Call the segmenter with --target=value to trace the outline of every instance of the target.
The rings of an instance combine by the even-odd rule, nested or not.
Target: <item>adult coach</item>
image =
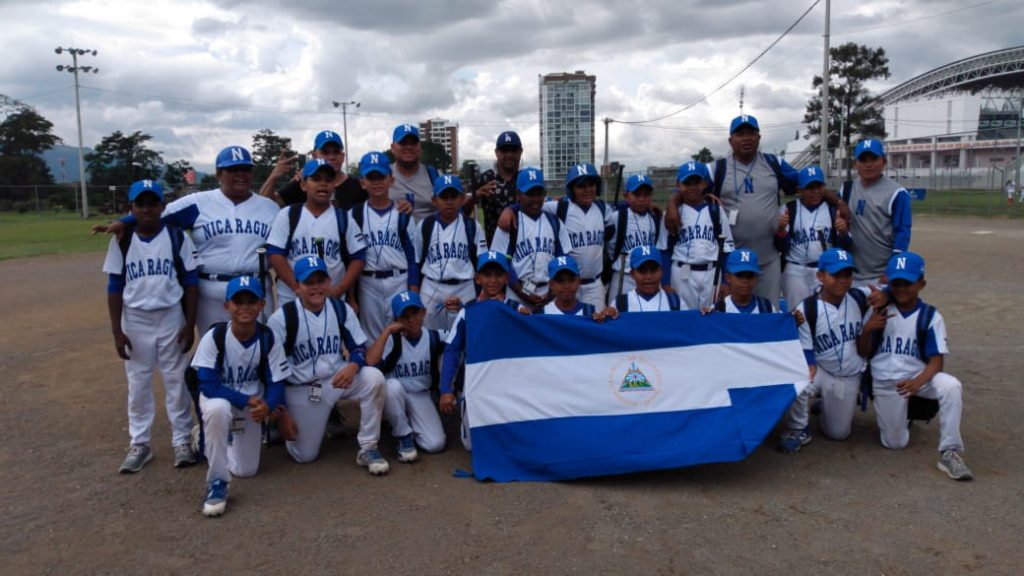
[[[857,269],[854,276],[855,285],[862,286],[877,282],[894,254],[908,250],[911,238],[912,216],[911,199],[907,190],[883,174],[887,163],[883,142],[876,139],[863,139],[856,145],[854,152],[854,166],[858,176],[854,181],[844,183],[842,196],[851,207],[850,231],[853,244],[852,252]]]
[[[239,276],[258,276],[260,271],[257,250],[265,245],[271,225],[280,208],[271,200],[252,193],[253,173],[253,161],[248,150],[239,146],[229,146],[221,151],[216,158],[216,177],[220,185],[218,189],[189,194],[168,204],[163,211],[162,219],[171,221],[183,229],[189,230],[197,252],[199,283],[199,302],[197,310],[196,326],[200,334],[204,334],[212,324],[229,320],[229,316],[224,306],[224,297],[228,281]],[[124,231],[125,223],[132,221],[130,216],[106,226],[95,226],[93,232],[104,231],[120,236]]]
[[[432,202],[433,194],[433,183],[437,176],[436,168],[421,163],[422,151],[419,129],[413,124],[402,124],[394,127],[391,149],[395,162],[390,166],[394,180],[389,193],[390,198],[396,201],[412,199],[413,207],[413,215],[419,222],[434,214],[435,208]]]
[[[744,114],[733,119],[730,125],[729,140],[731,151],[727,157],[718,159],[711,167],[714,175],[711,193],[719,199],[728,217],[736,247],[750,249],[757,253],[762,272],[755,293],[775,303],[780,298],[781,260],[773,241],[778,219],[780,190],[787,195],[795,194],[798,174],[796,169],[774,155],[760,152],[759,147],[761,137],[758,121],[754,116]],[[680,200],[678,192],[671,197],[668,211],[665,215],[667,227],[671,230],[679,230],[678,208]],[[826,191],[825,201],[838,207],[844,218],[848,218],[848,210],[834,192]]]
[[[503,209],[516,202],[516,181],[520,166],[523,149],[519,135],[513,131],[504,131],[496,139],[495,155],[496,159],[492,171],[485,172],[481,180],[477,185],[466,207],[467,210],[472,210],[473,204],[478,201],[483,211],[485,236],[489,247]]]
[[[347,174],[344,168],[346,155],[343,141],[337,133],[329,130],[324,130],[317,134],[314,141],[313,158],[322,159],[333,167],[336,173],[334,185],[333,205],[346,211],[368,199],[368,194],[362,187],[358,179]],[[295,171],[295,177],[279,191],[275,193],[274,188],[277,181],[291,171],[298,156],[282,152],[275,164],[274,168],[261,188],[260,195],[271,199],[283,206],[306,202],[306,196],[300,185],[299,169]]]

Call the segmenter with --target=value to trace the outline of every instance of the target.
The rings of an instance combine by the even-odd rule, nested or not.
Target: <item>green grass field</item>
[[[104,251],[109,241],[109,236],[104,235],[90,236],[89,229],[92,225],[109,221],[108,216],[95,216],[87,220],[70,213],[30,213],[24,214],[0,213],[0,260],[51,254],[96,251]]]
[[[927,213],[957,216],[1006,217],[1019,218],[1024,216],[1024,206],[1015,201],[1012,205],[1008,204],[1003,191],[955,190],[928,190],[925,201],[913,201],[913,213]]]

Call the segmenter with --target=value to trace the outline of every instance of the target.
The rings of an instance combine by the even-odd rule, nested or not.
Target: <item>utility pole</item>
[[[79,172],[81,189],[81,210],[83,218],[89,218],[89,212],[85,174],[82,127],[79,88],[79,79],[78,72],[89,73],[99,73],[99,68],[91,66],[79,66],[77,62],[77,56],[91,55],[95,57],[98,54],[96,50],[57,47],[54,52],[59,55],[67,51],[72,57],[73,61],[72,66],[57,65],[55,69],[59,72],[67,71],[74,75],[75,95],[78,135]]]
[[[827,181],[828,174],[828,143],[830,103],[829,99],[830,79],[830,0],[826,0],[825,5],[824,28],[824,47],[821,98],[820,141],[819,154],[820,152],[819,164]]]
[[[739,101],[739,105],[740,115],[744,115],[744,105],[745,89],[745,85],[740,85]]]
[[[1019,200],[1021,196],[1021,123],[1024,118],[1024,91],[1020,91],[1018,95],[1017,126],[1015,162],[1015,173],[1013,179],[1015,186],[1015,192]]]
[[[348,168],[352,157],[350,153],[349,141],[347,134],[347,107],[351,105],[358,109],[361,105],[361,103],[353,100],[344,102],[333,101],[333,106],[337,108],[341,107],[343,115],[343,134],[345,150],[346,164],[345,169],[348,173]]]
[[[608,117],[603,118],[604,128],[604,160],[603,165],[608,167],[609,163],[609,124],[615,121]]]

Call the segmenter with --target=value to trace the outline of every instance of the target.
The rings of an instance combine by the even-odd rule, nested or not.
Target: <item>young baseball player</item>
[[[287,450],[298,463],[311,462],[318,456],[330,412],[339,400],[346,399],[358,402],[360,409],[360,424],[357,438],[360,448],[355,462],[374,475],[387,474],[389,465],[377,448],[385,396],[384,378],[380,371],[365,363],[366,339],[353,310],[344,302],[328,295],[331,283],[325,262],[312,254],[297,261],[294,270],[298,299],[279,308],[270,318],[269,325],[276,341],[282,342],[291,370],[285,390],[286,403],[297,428],[297,439],[285,442]],[[347,361],[342,354],[342,344],[348,353]]]
[[[631,272],[636,287],[629,291],[617,297],[614,306],[620,313],[633,312],[668,311],[680,309],[680,301],[677,294],[662,289],[662,281],[663,275],[661,261],[661,253],[653,246],[636,246],[629,254]]]
[[[471,450],[470,426],[467,420],[467,409],[461,390],[461,383],[466,345],[465,307],[461,307],[452,328],[447,335],[442,361],[439,390],[440,394],[439,411],[445,414],[453,413],[458,403],[462,420],[461,439],[466,450]],[[486,251],[481,253],[477,261],[475,280],[480,289],[478,297],[465,305],[468,306],[480,301],[495,300],[522,312],[529,312],[516,301],[505,297],[510,268],[507,255],[494,251]]]
[[[607,230],[606,247],[611,266],[611,272],[608,296],[608,303],[613,304],[618,296],[628,292],[636,287],[632,275],[629,261],[631,251],[638,246],[656,246],[660,238],[661,215],[659,210],[652,205],[653,193],[653,181],[645,175],[633,175],[627,181],[625,198],[629,206],[619,208],[612,213],[610,219],[611,223]]]
[[[775,312],[773,305],[768,299],[754,294],[761,272],[756,252],[748,249],[739,249],[730,253],[727,259],[725,268],[726,278],[730,288],[730,294],[716,304],[715,309],[720,312],[733,313],[771,313]]]
[[[200,381],[199,409],[203,424],[205,453],[209,466],[206,478],[207,490],[202,509],[204,516],[217,516],[223,514],[226,508],[228,487],[232,476],[247,477],[255,475],[259,467],[262,443],[262,424],[277,419],[283,436],[290,436],[294,424],[283,405],[284,389],[283,382],[290,374],[290,367],[281,346],[276,344],[270,329],[257,322],[265,303],[263,290],[258,278],[242,276],[231,280],[226,289],[225,307],[232,319],[227,323],[214,325],[201,339],[192,362]]]
[[[423,328],[426,311],[417,293],[412,291],[403,291],[394,296],[390,303],[395,321],[388,325],[369,349],[366,356],[368,364],[379,365],[384,373],[387,392],[384,414],[398,443],[398,459],[402,462],[414,462],[418,457],[417,447],[427,452],[438,452],[444,448],[446,440],[444,429],[432,396],[432,389],[437,378],[443,336],[439,331]]]
[[[926,284],[924,259],[912,251],[892,256],[885,270],[893,302],[884,308],[868,312],[858,342],[858,349],[863,357],[869,357],[873,381],[874,404],[883,447],[902,450],[909,441],[909,428],[907,424],[908,401],[911,396],[937,400],[939,407],[940,435],[938,468],[955,480],[969,480],[973,475],[961,457],[964,447],[960,432],[962,405],[962,384],[957,378],[942,371],[945,357],[948,353],[947,338],[943,317],[934,307],[923,302],[918,296]]]
[[[556,215],[566,229],[571,244],[567,253],[577,259],[581,275],[581,286],[578,292],[579,299],[598,308],[604,307],[606,300],[605,287],[601,280],[603,264],[606,227],[611,225],[610,211],[604,202],[597,198],[602,184],[596,169],[592,164],[577,164],[567,172],[565,184],[567,196],[556,202],[547,202],[544,207],[545,211]]]
[[[677,186],[682,201],[677,208],[681,227],[678,234],[669,234],[663,221],[657,248],[671,255],[664,271],[663,284],[673,290],[679,297],[682,309],[702,309],[712,306],[716,266],[720,265],[721,252],[730,253],[735,249],[728,219],[717,204],[706,202],[704,196],[710,178],[706,165],[699,162],[687,162],[680,166],[677,173]]]
[[[482,232],[474,219],[465,217],[460,211],[464,198],[462,183],[456,175],[442,175],[435,180],[433,190],[433,203],[437,210],[436,214],[428,217],[421,223],[420,234],[423,244],[420,254],[421,284],[420,294],[427,311],[426,327],[434,329],[449,330],[454,316],[463,304],[474,299],[477,295],[473,285],[474,263],[478,254],[486,251]]]
[[[837,214],[834,207],[823,202],[825,187],[824,174],[818,166],[808,166],[799,171],[798,191],[801,195],[799,199],[787,203],[781,208],[775,236],[776,247],[785,257],[785,265],[781,282],[784,298],[792,309],[813,293],[818,283],[817,275],[819,271],[818,260],[822,253],[832,247],[850,248],[850,239],[847,222]]]
[[[307,161],[303,169],[301,185],[306,194],[306,202],[285,207],[278,212],[273,222],[267,242],[268,259],[277,276],[277,295],[279,306],[296,299],[297,282],[292,272],[294,264],[309,255],[319,256],[327,265],[331,281],[329,297],[342,298],[355,284],[365,264],[366,245],[358,227],[351,225],[347,213],[331,205],[336,173],[332,165],[321,159]]]
[[[162,186],[151,180],[140,180],[131,185],[128,195],[134,226],[125,231],[121,241],[111,238],[103,267],[108,276],[108,306],[115,348],[119,357],[124,360],[128,387],[128,416],[131,441],[127,455],[119,468],[122,473],[136,473],[153,458],[150,447],[151,429],[155,413],[153,393],[154,368],[158,368],[164,384],[166,408],[171,427],[175,467],[189,466],[197,462],[189,442],[192,423],[190,399],[183,379],[193,341],[198,297],[196,265],[192,241],[177,226],[161,224],[161,213],[164,207]]]
[[[418,224],[414,222],[409,214],[400,213],[395,202],[388,197],[393,178],[387,156],[380,152],[369,152],[360,159],[361,186],[369,192],[369,201],[354,206],[349,215],[350,222],[366,242],[365,264],[359,281],[358,296],[360,322],[370,341],[375,341],[389,322],[388,303],[393,295],[406,290],[419,291],[420,273],[417,266],[419,259],[417,249],[422,243]]]
[[[529,167],[520,171],[517,178],[518,204],[509,207],[516,215],[515,225],[507,231],[496,228],[491,244],[490,249],[507,255],[511,262],[513,277],[509,284],[513,292],[508,296],[531,308],[536,308],[546,301],[549,291],[548,265],[552,258],[563,255],[563,248],[569,245],[569,239],[556,217],[543,211],[546,195],[543,173],[540,169]]]
[[[560,256],[552,259],[548,265],[548,276],[550,280],[551,301],[546,304],[534,313],[555,315],[566,315],[588,317],[598,322],[618,318],[618,310],[610,306],[598,311],[592,305],[578,301],[577,294],[580,284],[580,277],[578,265],[572,256]]]
[[[868,308],[867,295],[859,289],[850,290],[855,269],[852,255],[846,250],[831,248],[820,254],[817,263],[817,279],[821,287],[818,293],[807,297],[795,308],[807,320],[800,324],[798,330],[808,365],[812,384],[794,402],[784,418],[785,431],[781,435],[779,447],[785,453],[794,453],[812,439],[808,429],[808,399],[820,392],[822,398],[820,426],[825,436],[834,440],[844,440],[849,436],[861,380],[867,362],[857,352],[857,339],[862,330],[864,312]]]
[[[854,151],[855,165],[858,176],[853,182],[844,183],[842,197],[850,205],[851,215],[849,226],[852,242],[852,250],[858,270],[855,274],[855,286],[863,286],[877,282],[892,255],[909,249],[912,223],[911,199],[907,190],[883,174],[887,163],[883,143],[876,139],[866,139],[859,142]]]

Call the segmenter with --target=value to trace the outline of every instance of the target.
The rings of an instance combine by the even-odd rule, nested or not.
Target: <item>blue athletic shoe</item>
[[[807,430],[794,430],[783,432],[780,437],[779,448],[783,453],[790,454],[797,452],[803,446],[809,443],[812,437]]]
[[[410,434],[398,438],[398,457],[399,461],[408,463],[416,461],[418,457],[418,453],[416,447],[413,435],[411,432]]]
[[[226,505],[228,488],[228,482],[221,480],[214,480],[209,483],[207,493],[203,505],[203,514],[208,517],[218,516],[224,513],[226,509]]]

